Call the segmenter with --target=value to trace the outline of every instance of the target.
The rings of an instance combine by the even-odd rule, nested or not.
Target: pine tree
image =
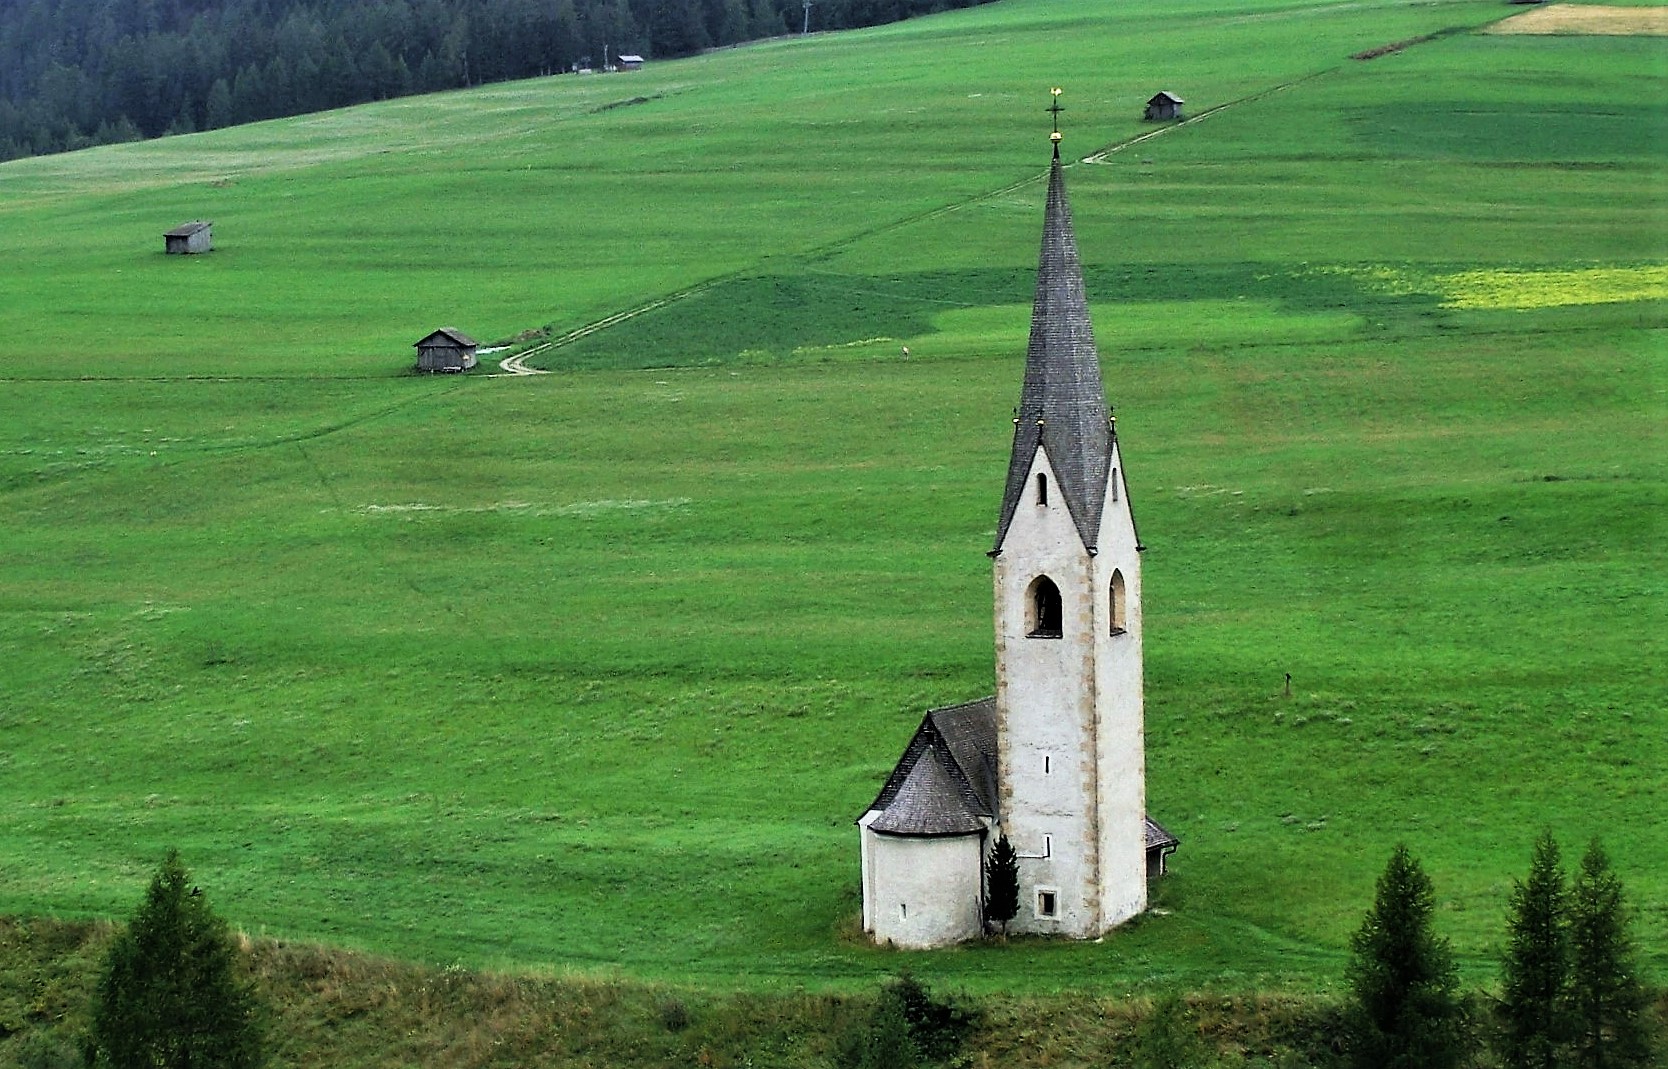
[[[1502,1024],[1500,1051],[1505,1069],[1557,1069],[1568,1038],[1568,987],[1570,976],[1570,951],[1566,908],[1567,892],[1557,844],[1549,829],[1536,840],[1528,880],[1516,883],[1511,899],[1508,948],[1503,962],[1501,1014]]]
[[[1570,1008],[1573,1021],[1573,1065],[1581,1069],[1619,1069],[1650,1064],[1651,1050],[1644,1020],[1646,996],[1638,978],[1628,926],[1628,913],[1619,879],[1610,869],[1609,859],[1598,840],[1593,840],[1584,856],[1571,893],[1569,913],[1572,974]]]
[[[99,1066],[111,1069],[252,1069],[263,1061],[253,990],[236,975],[235,951],[223,921],[216,917],[180,862],[177,851],[171,850],[151,883],[145,899],[126,929],[110,946],[93,1013],[93,1040]]]
[[[986,861],[986,922],[998,923],[1006,936],[1007,924],[1018,913],[1019,878],[1016,854],[1004,833],[998,840]]]
[[[1456,973],[1448,943],[1435,935],[1430,924],[1434,901],[1432,883],[1404,845],[1397,846],[1377,884],[1375,902],[1352,940],[1348,979],[1355,999],[1348,1012],[1353,1062],[1361,1069],[1444,1069],[1458,1064],[1463,1053],[1461,1006],[1455,994]]]

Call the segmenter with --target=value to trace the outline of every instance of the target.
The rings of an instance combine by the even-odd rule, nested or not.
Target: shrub
[[[675,1033],[680,1032],[688,1028],[691,1023],[691,1018],[686,1005],[681,999],[674,997],[669,997],[660,1002],[659,1009],[659,1016],[661,1024],[667,1031]]]
[[[1183,1000],[1176,995],[1168,995],[1155,1004],[1138,1028],[1135,1041],[1135,1065],[1140,1069],[1200,1069],[1211,1064],[1212,1056],[1199,1034],[1196,1023]]]

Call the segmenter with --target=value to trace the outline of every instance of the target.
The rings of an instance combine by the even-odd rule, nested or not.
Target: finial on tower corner
[[[1059,153],[1059,144],[1062,139],[1062,135],[1059,129],[1059,113],[1064,110],[1059,103],[1059,97],[1062,91],[1060,87],[1055,87],[1050,90],[1053,98],[1051,106],[1048,110],[1053,116],[1053,128],[1050,139],[1053,144],[1055,158],[1058,159]]]

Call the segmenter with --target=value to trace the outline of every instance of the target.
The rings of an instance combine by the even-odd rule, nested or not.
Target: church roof
[[[873,830],[890,834],[928,836],[969,834],[985,828],[984,818],[995,817],[996,785],[996,720],[994,696],[928,712],[870,809],[883,811],[870,825]]]
[[[968,804],[962,786],[948,769],[937,744],[929,744],[913,764],[890,804],[870,826],[876,832],[899,835],[934,836],[967,834],[981,831],[986,825]]]
[[[1057,146],[1050,173],[1031,329],[1012,454],[994,549],[999,552],[1025,489],[1025,481],[1039,445],[1046,449],[1058,486],[1085,546],[1095,549],[1111,463],[1113,439]]]

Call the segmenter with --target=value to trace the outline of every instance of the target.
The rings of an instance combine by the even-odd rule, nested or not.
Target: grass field
[[[1329,989],[1393,843],[1423,858],[1469,980],[1490,981],[1508,892],[1540,827],[1553,826],[1570,854],[1602,834],[1634,901],[1647,969],[1668,981],[1663,590],[1668,45],[1658,38],[1482,35],[1503,5],[1181,0],[1165,23],[1086,0],[1013,0],[866,32],[768,43],[616,77],[548,79],[0,166],[0,323],[14,347],[0,386],[0,913],[125,914],[166,846],[176,844],[224,913],[246,928],[418,960],[739,988],[854,988],[899,967],[969,990]],[[1149,808],[1185,841],[1151,915],[1099,945],[1012,944],[903,956],[857,938],[856,817],[925,709],[992,689],[988,560],[1025,340],[1052,83],[1064,85],[1070,151],[1068,182],[1146,557]],[[546,326],[557,333],[697,287],[697,292],[537,357],[556,375],[409,377],[410,343],[442,322],[491,340]],[[1206,116],[1136,144],[1141,103],[1163,87]],[[164,258],[159,232],[198,216],[217,221],[212,256]],[[1435,38],[1363,63],[1350,54],[1428,35]]]

